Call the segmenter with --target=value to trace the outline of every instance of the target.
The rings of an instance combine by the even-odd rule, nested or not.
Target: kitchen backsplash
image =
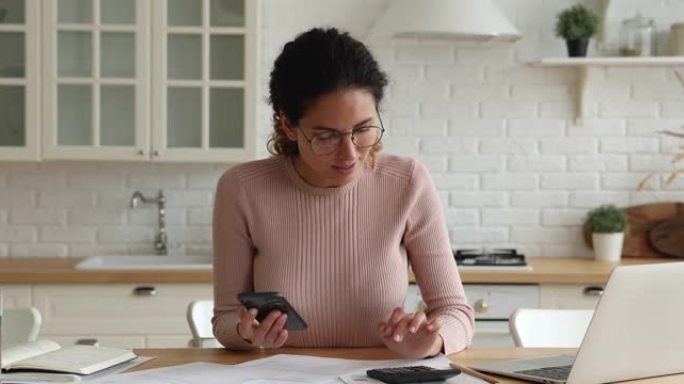
[[[497,0],[524,37],[515,44],[482,44],[435,40],[380,41],[367,35],[388,0],[261,0],[261,100],[265,100],[271,64],[284,42],[308,27],[335,25],[368,42],[392,80],[381,110],[387,130],[384,152],[418,157],[429,167],[443,201],[452,243],[458,248],[513,246],[530,256],[589,256],[592,252],[582,243],[580,223],[588,209],[605,202],[623,206],[658,201],[683,200],[684,177],[665,190],[663,181],[679,142],[657,132],[666,129],[676,129],[684,124],[684,90],[677,84],[672,67],[629,68],[611,67],[595,71],[588,105],[594,116],[577,126],[574,119],[579,80],[576,69],[537,67],[528,64],[543,57],[564,57],[565,44],[551,33],[555,14],[575,1],[543,0]],[[0,257],[10,257],[153,253],[152,245],[156,226],[156,207],[152,205],[131,209],[128,200],[135,189],[151,195],[162,188],[167,196],[167,222],[171,253],[202,254],[211,253],[211,213],[215,183],[227,165],[158,164],[86,162],[4,163],[0,163]],[[667,30],[675,15],[684,15],[684,0],[628,1],[632,7],[655,19],[660,31]],[[265,102],[261,102],[257,149],[259,157],[266,157],[265,142],[270,131],[270,111]],[[661,171],[645,191],[636,192],[638,182],[651,171]]]

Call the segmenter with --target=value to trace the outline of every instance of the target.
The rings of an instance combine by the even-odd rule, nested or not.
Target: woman
[[[383,345],[405,356],[417,358],[460,351],[470,343],[473,331],[473,311],[468,305],[452,254],[439,198],[425,167],[412,159],[377,155],[384,128],[377,110],[388,80],[366,47],[360,42],[334,29],[311,29],[285,45],[271,72],[270,89],[274,126],[269,148],[274,157],[237,165],[226,172],[218,183],[214,212],[214,279],[215,299],[214,334],[223,345],[231,349],[294,347],[354,347]],[[260,322],[255,320],[256,309],[247,310],[237,302],[237,293],[245,291],[280,291],[310,325],[306,331],[288,332],[284,327],[287,315],[274,310]],[[427,307],[426,312],[404,313],[402,306],[407,289],[409,261]]]

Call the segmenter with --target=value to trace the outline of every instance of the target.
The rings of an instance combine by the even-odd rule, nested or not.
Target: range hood
[[[515,27],[492,0],[389,0],[388,7],[371,30],[372,35],[387,37],[416,37],[481,41],[495,40],[500,41],[514,41],[520,38],[520,34]]]

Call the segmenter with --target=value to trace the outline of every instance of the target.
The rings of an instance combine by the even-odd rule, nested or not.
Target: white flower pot
[[[624,236],[623,231],[618,233],[592,233],[592,240],[595,258],[598,261],[607,261],[614,262],[620,260],[622,251]]]

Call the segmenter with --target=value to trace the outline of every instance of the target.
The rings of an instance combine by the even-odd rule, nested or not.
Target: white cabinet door
[[[163,0],[154,2],[153,17],[153,44],[154,48],[153,67],[153,118],[152,157],[164,161],[203,161],[212,162],[243,161],[254,157],[255,147],[257,68],[257,40],[258,2],[253,0]]]
[[[191,337],[186,315],[187,305],[194,299],[212,299],[212,286],[208,284],[167,284],[145,285],[119,284],[101,284],[96,285],[36,285],[33,294],[33,302],[43,315],[42,337],[71,342],[81,339],[97,339],[101,345],[109,344],[133,348],[142,346],[163,345],[186,346]]]
[[[258,2],[254,0],[52,0],[44,2],[43,43],[44,50],[43,77],[44,90],[43,103],[43,158],[50,159],[181,161],[188,162],[231,162],[252,159],[255,153],[256,96],[257,82],[257,24]]]
[[[0,285],[0,291],[3,297],[3,308],[10,308],[29,307],[32,305],[31,296],[31,285]]]
[[[594,309],[603,291],[603,286],[587,285],[571,285],[549,284],[544,284],[540,286],[540,302],[541,308],[556,309]]]
[[[44,54],[43,71],[43,159],[145,160],[149,155],[149,105],[150,61],[149,16],[150,2],[146,0],[52,0],[43,2],[43,50]]]
[[[13,160],[22,161],[39,159],[39,85],[39,46],[38,41],[40,28],[39,15],[39,0],[16,0],[12,1],[0,1],[0,160]]]

